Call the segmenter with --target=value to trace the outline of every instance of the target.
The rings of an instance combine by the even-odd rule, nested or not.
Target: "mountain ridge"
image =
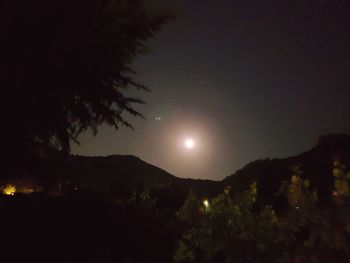
[[[276,203],[276,195],[282,182],[290,180],[291,176],[297,172],[304,178],[310,181],[311,187],[319,190],[321,199],[330,194],[334,181],[332,174],[332,167],[335,160],[340,161],[345,167],[350,167],[350,136],[345,134],[331,134],[320,137],[316,145],[309,150],[294,156],[278,159],[260,159],[249,163],[229,176],[220,181],[204,179],[180,178],[152,164],[146,162],[134,155],[85,156],[75,155],[70,155],[68,159],[55,154],[43,154],[41,148],[41,153],[31,171],[27,172],[32,174],[39,183],[52,191],[71,191],[75,189],[92,191],[114,196],[126,195],[143,192],[158,199],[163,199],[170,203],[174,203],[174,207],[180,207],[191,191],[200,198],[213,198],[230,186],[232,192],[241,192],[247,190],[252,182],[257,182],[259,199],[266,203]]]

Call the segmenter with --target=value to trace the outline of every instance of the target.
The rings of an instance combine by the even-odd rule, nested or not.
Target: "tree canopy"
[[[170,17],[158,11],[147,9],[144,2],[140,0],[43,0],[30,1],[5,0],[0,5],[0,29],[2,40],[0,67],[0,83],[3,93],[1,97],[3,127],[6,149],[16,152],[23,149],[28,142],[37,141],[54,147],[65,152],[70,152],[70,141],[77,141],[77,136],[86,129],[92,129],[95,134],[99,125],[104,124],[111,125],[117,128],[121,125],[132,127],[122,114],[127,112],[135,116],[143,116],[133,108],[133,103],[144,103],[141,99],[125,96],[125,90],[132,87],[144,90],[148,89],[133,79],[133,70],[129,67],[135,56],[146,50],[146,41],[151,38]]]

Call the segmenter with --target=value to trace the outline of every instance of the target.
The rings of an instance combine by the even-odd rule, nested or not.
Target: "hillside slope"
[[[321,137],[315,147],[310,150],[295,156],[282,159],[270,159],[258,160],[250,163],[232,175],[226,178],[221,182],[225,185],[230,185],[233,191],[242,191],[248,188],[253,181],[257,182],[259,191],[259,200],[265,203],[274,203],[282,181],[286,181],[290,179],[293,174],[300,173],[300,176],[310,180],[312,189],[317,187],[321,201],[329,196],[334,180],[332,173],[333,163],[337,160],[346,167],[350,167],[350,136],[343,134],[333,134]]]
[[[332,173],[333,160],[337,160],[347,167],[350,167],[350,135],[336,134],[321,137],[315,147],[310,150],[292,157],[281,159],[268,159],[253,161],[230,176],[219,182],[208,180],[200,180],[179,178],[134,156],[126,155],[115,155],[104,157],[71,156],[67,159],[51,152],[44,154],[42,148],[40,156],[35,162],[31,161],[32,165],[31,169],[22,173],[27,175],[26,182],[28,181],[28,176],[51,191],[62,193],[76,190],[83,191],[91,191],[106,194],[113,197],[129,196],[136,193],[141,193],[152,196],[165,206],[176,209],[181,206],[191,190],[200,198],[211,198],[222,192],[229,185],[232,193],[245,191],[253,181],[258,183],[258,198],[262,203],[275,204],[280,201],[276,195],[283,181],[287,181],[298,170],[302,177],[310,180],[312,188],[318,188],[321,201],[329,196],[334,180]],[[12,181],[6,178],[7,183]]]

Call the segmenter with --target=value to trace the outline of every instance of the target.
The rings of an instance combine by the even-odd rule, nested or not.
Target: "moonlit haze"
[[[284,158],[311,149],[321,135],[332,133],[350,133],[350,126],[346,116],[350,116],[349,98],[350,94],[350,44],[348,20],[349,1],[329,1],[332,5],[309,1],[238,1],[232,0],[210,1],[199,0],[163,1],[155,0],[154,4],[164,4],[176,13],[176,19],[164,28],[150,43],[150,52],[137,58],[132,67],[136,70],[135,79],[152,89],[151,93],[134,90],[129,93],[146,101],[148,105],[139,105],[135,108],[144,115],[145,119],[124,115],[135,127],[135,131],[122,127],[117,131],[111,127],[102,126],[95,138],[89,131],[80,136],[81,146],[73,144],[72,151],[76,154],[98,156],[117,154],[134,155],[177,176],[206,179],[221,180],[252,161],[265,158]]]

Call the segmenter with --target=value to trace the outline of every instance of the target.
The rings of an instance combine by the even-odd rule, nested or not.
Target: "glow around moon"
[[[194,148],[195,144],[194,140],[190,138],[189,138],[185,140],[184,144],[187,149],[191,149]]]

